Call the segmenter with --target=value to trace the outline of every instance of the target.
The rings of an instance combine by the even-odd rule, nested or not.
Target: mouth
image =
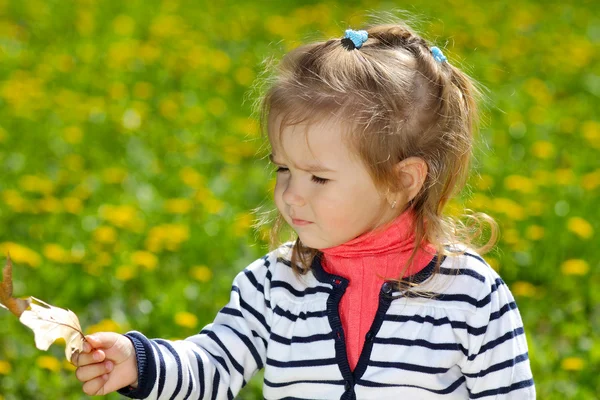
[[[292,218],[292,223],[299,226],[311,224],[312,222],[304,220]]]

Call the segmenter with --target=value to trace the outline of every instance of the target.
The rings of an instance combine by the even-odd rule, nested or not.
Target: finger
[[[88,395],[93,396],[98,395],[102,395],[106,394],[105,391],[104,386],[108,379],[108,375],[105,374],[92,380],[88,381],[83,384],[83,391]]]
[[[110,361],[105,361],[107,362],[93,364],[77,368],[76,372],[76,376],[79,381],[86,382],[92,380],[100,376],[107,374],[113,370],[114,364]]]
[[[86,365],[98,363],[104,361],[106,358],[106,353],[102,350],[95,350],[91,353],[85,354],[79,354],[77,360],[77,364],[73,364],[79,367],[86,366]]]
[[[108,348],[114,345],[114,344],[120,335],[112,332],[99,332],[92,334],[85,337],[85,341],[93,348]]]

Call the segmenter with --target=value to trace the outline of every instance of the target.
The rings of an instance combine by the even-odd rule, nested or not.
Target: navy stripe
[[[402,323],[410,321],[418,323],[428,323],[434,326],[438,326],[446,324],[450,324],[453,329],[466,329],[470,335],[478,336],[484,334],[487,329],[487,325],[480,327],[473,327],[462,321],[453,321],[446,317],[437,319],[431,316],[411,315],[410,316],[391,314],[384,316],[385,321]]]
[[[159,363],[159,378],[158,397],[160,397],[164,388],[165,381],[166,377],[166,367],[164,359],[162,353],[158,347],[158,346],[154,341],[150,341],[155,350],[158,355]]]
[[[405,363],[400,362],[378,361],[369,361],[369,365],[371,366],[383,368],[392,368],[404,370],[429,374],[435,374],[446,373],[449,368],[444,368],[424,366],[415,364]]]
[[[478,354],[469,356],[468,360],[474,360],[478,356],[491,349],[499,345],[520,335],[524,334],[524,327],[519,327],[489,342],[482,346]]]
[[[312,384],[322,384],[341,385],[345,385],[345,380],[299,380],[293,381],[277,382],[277,383],[264,379],[264,385],[275,388],[284,387],[290,385],[307,383]]]
[[[509,386],[500,387],[495,389],[492,389],[477,393],[471,393],[470,396],[471,399],[475,399],[490,396],[496,396],[500,394],[506,394],[512,392],[512,391],[530,387],[534,385],[533,379],[527,379],[529,380],[524,380],[513,384]]]
[[[231,326],[224,324],[223,326],[229,329],[245,344],[247,348],[250,352],[257,366],[257,369],[262,369],[263,365],[262,360],[258,351],[255,347],[251,340],[246,336],[239,332]],[[266,349],[266,342],[265,347]]]
[[[296,315],[287,310],[282,309],[277,305],[273,310],[274,313],[278,315],[286,318],[293,322],[295,322],[297,319],[306,320],[310,318],[322,318],[327,316],[327,310],[320,311],[306,312],[301,312]]]
[[[373,340],[374,343],[385,345],[397,345],[410,347],[417,346],[439,351],[443,350],[460,351],[466,356],[468,355],[468,350],[463,347],[460,343],[433,343],[425,340],[419,339],[413,340],[398,338],[380,338],[378,337]]]
[[[291,345],[293,343],[311,343],[321,341],[334,339],[334,332],[330,332],[325,334],[317,334],[303,337],[297,336],[293,336],[289,339],[279,335],[271,333],[270,338],[272,341],[287,345]]]
[[[204,398],[205,386],[205,376],[203,362],[200,355],[194,351],[194,354],[196,358],[199,372],[199,376],[198,379],[200,391],[198,399],[200,400],[200,399]]]
[[[466,378],[462,376],[446,388],[437,390],[420,386],[414,385],[404,384],[382,383],[374,382],[367,380],[360,379],[357,383],[362,386],[371,387],[407,387],[421,389],[432,393],[441,394],[448,394],[453,392],[465,382]]]
[[[177,366],[177,385],[171,397],[171,400],[175,399],[179,393],[182,387],[183,383],[183,374],[182,363],[180,358],[176,351],[171,345],[171,344],[164,340],[160,339],[155,339],[155,342],[163,346],[168,349],[175,359]]]
[[[208,333],[208,337],[210,337],[222,350],[228,358],[231,364],[236,370],[239,374],[243,376],[244,374],[244,370],[243,366],[238,363],[235,359],[233,355],[228,350],[226,345],[219,339],[215,333],[211,331],[211,332]]]
[[[232,289],[234,291],[238,293],[239,297],[240,306],[247,311],[256,318],[267,331],[270,332],[270,327],[267,323],[265,318],[263,314],[262,314],[256,310],[245,301],[243,299],[241,296],[240,291],[238,287],[234,285]]]
[[[215,369],[215,372],[212,384],[212,391],[211,400],[216,400],[218,396],[218,392],[220,380],[220,375],[218,371],[218,370]]]
[[[311,367],[327,365],[337,365],[337,358],[319,359],[299,360],[287,361],[283,361],[275,360],[268,358],[266,364],[272,366],[284,368],[297,367]]]
[[[188,369],[188,389],[184,398],[184,400],[190,399],[189,398],[193,389],[193,378],[191,373],[191,369]]]
[[[331,294],[331,288],[323,286],[318,286],[306,288],[305,290],[298,290],[288,283],[288,282],[276,280],[271,282],[271,289],[279,288],[283,288],[296,297],[306,297],[304,296],[320,293]]]
[[[475,378],[482,377],[490,373],[498,371],[506,368],[511,367],[521,362],[527,361],[529,359],[527,351],[526,353],[520,355],[512,359],[492,365],[492,366],[475,374],[464,373],[464,375],[470,378]]]
[[[454,268],[450,268],[440,267],[439,273],[443,275],[453,276],[456,275],[464,275],[472,277],[476,279],[481,282],[485,283],[485,277],[482,275],[471,269],[465,268],[460,268],[458,269]]]

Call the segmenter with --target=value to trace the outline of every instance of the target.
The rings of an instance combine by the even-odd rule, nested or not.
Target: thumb
[[[135,350],[131,341],[124,335],[112,332],[99,332],[85,337],[94,349],[101,349],[105,354],[107,359],[109,359],[119,363],[135,355]]]
[[[121,335],[113,332],[97,332],[90,335],[85,336],[85,340],[88,342],[93,349],[103,349],[112,347]]]

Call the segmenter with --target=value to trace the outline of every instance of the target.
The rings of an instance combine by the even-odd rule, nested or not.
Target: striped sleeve
[[[536,394],[528,356],[528,348],[522,320],[513,296],[508,287],[498,275],[494,274],[487,282],[486,287],[478,302],[478,311],[468,325],[482,327],[481,334],[471,336],[468,355],[462,367],[471,399],[520,400],[535,399]]]
[[[131,398],[156,399],[233,399],[239,391],[265,363],[267,342],[270,332],[271,308],[268,294],[271,274],[269,268],[271,261],[267,256],[256,261],[237,276],[232,286],[230,301],[217,315],[213,323],[209,324],[198,334],[181,341],[170,341],[159,339],[149,339],[137,331],[125,334],[134,344],[138,366],[139,385],[137,389],[121,389],[119,393]]]

